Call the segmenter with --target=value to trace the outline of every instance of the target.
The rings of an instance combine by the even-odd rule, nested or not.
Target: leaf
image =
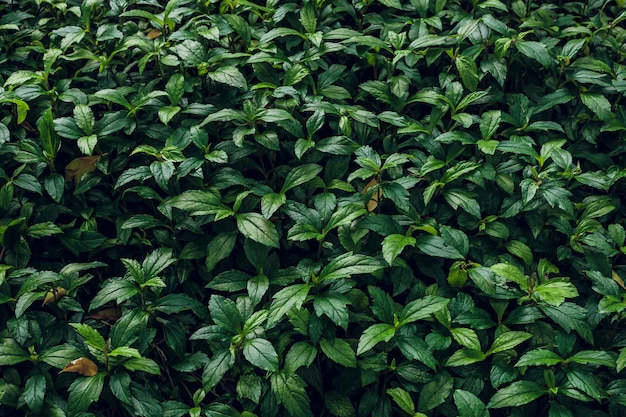
[[[606,121],[611,117],[612,113],[611,109],[611,105],[607,98],[603,95],[594,93],[581,93],[580,96],[581,100],[585,106],[589,108],[600,120]]]
[[[495,339],[491,347],[487,352],[487,355],[490,355],[507,350],[512,349],[518,345],[531,338],[533,336],[529,333],[520,331],[510,331],[502,334]]]
[[[415,405],[412,398],[408,392],[401,388],[397,387],[398,388],[388,388],[386,391],[387,394],[391,396],[394,401],[402,410],[411,415],[415,415]]]
[[[458,55],[454,61],[454,63],[461,78],[465,87],[471,91],[475,91],[478,85],[478,72],[476,62],[470,57],[462,55]]]
[[[431,410],[445,402],[452,392],[454,382],[452,377],[446,372],[440,372],[435,377],[435,379],[424,386],[420,392],[418,404],[418,409],[425,411]]]
[[[218,325],[234,333],[241,331],[242,327],[242,318],[234,301],[214,293],[209,300],[209,311],[214,322]]]
[[[271,247],[279,248],[279,236],[273,223],[266,219],[259,213],[250,212],[248,213],[242,213],[235,216],[237,222],[237,226],[239,230],[244,236],[264,245]]]
[[[156,362],[151,359],[142,357],[138,358],[134,357],[123,362],[123,366],[127,369],[133,371],[140,371],[145,372],[149,374],[156,375],[160,375],[161,371],[159,366]]]
[[[245,341],[243,344],[243,353],[245,358],[253,365],[261,369],[268,371],[273,372],[278,370],[278,356],[272,344],[268,340],[260,338],[254,338]]]
[[[82,411],[86,411],[92,402],[99,400],[104,384],[105,374],[99,373],[90,377],[80,377],[73,382],[68,389],[69,395],[67,405],[68,412],[71,415],[75,415]]]
[[[276,372],[270,376],[271,387],[277,399],[291,415],[301,417],[313,417],[310,406],[310,401],[304,388],[304,382],[297,374],[287,375],[283,372]]]
[[[477,396],[470,392],[460,389],[456,389],[453,394],[454,401],[459,413],[459,417],[489,417],[489,412],[484,404]]]
[[[457,250],[446,243],[443,238],[438,236],[426,235],[421,235],[416,238],[416,247],[427,255],[451,259],[464,259],[465,257]]]
[[[463,348],[463,349],[457,351],[448,358],[445,363],[446,366],[451,367],[464,366],[478,362],[483,361],[487,356],[486,354],[480,351],[472,349]]]
[[[349,368],[356,368],[357,362],[355,353],[349,343],[342,339],[336,338],[331,342],[324,338],[320,339],[320,348],[325,355],[334,362]]]
[[[412,237],[399,234],[391,234],[383,239],[382,246],[382,251],[383,257],[388,264],[392,265],[393,261],[402,251],[406,246],[415,246],[416,242],[416,239]]]
[[[546,45],[540,42],[519,40],[515,43],[515,47],[524,55],[539,62],[543,67],[550,67],[554,66],[554,59],[550,55],[549,51]]]
[[[67,290],[61,287],[57,287],[48,291],[45,296],[43,301],[42,306],[44,306],[48,304],[55,304],[63,297],[67,294]]]
[[[573,298],[578,296],[579,294],[575,286],[569,282],[553,281],[549,281],[539,285],[534,288],[534,293],[538,295],[541,300],[553,306],[558,306],[564,302],[566,298]]]
[[[459,345],[474,350],[481,351],[481,347],[480,342],[476,333],[473,329],[465,328],[454,328],[450,330],[452,336]]]
[[[209,243],[206,250],[207,254],[205,264],[208,272],[212,271],[219,262],[220,261],[227,258],[233,251],[236,241],[237,234],[233,232],[226,232],[216,235]]]
[[[547,393],[546,389],[531,381],[521,380],[514,382],[510,385],[496,392],[492,397],[486,408],[517,407],[531,402],[543,395]]]
[[[428,295],[420,299],[409,302],[404,308],[400,314],[399,318],[400,320],[400,325],[404,325],[410,323],[426,318],[444,308],[445,308],[451,300],[437,296]]]
[[[39,413],[43,405],[46,392],[46,380],[43,374],[36,374],[29,377],[26,381],[22,395],[22,397],[27,405],[33,413]]]
[[[374,258],[364,255],[347,252],[335,258],[323,268],[318,277],[319,281],[343,278],[347,278],[356,274],[369,274],[381,269],[385,266],[382,263]]]
[[[388,342],[395,335],[396,329],[393,325],[385,324],[374,324],[364,330],[359,339],[356,355],[360,355],[372,349],[377,344],[380,342]]]
[[[293,308],[300,308],[307,296],[309,291],[313,286],[309,284],[295,284],[284,288],[277,292],[273,297],[274,299],[270,305],[267,322],[268,326],[278,321],[289,311]]]
[[[527,366],[551,366],[556,365],[562,362],[563,360],[560,356],[553,352],[545,349],[536,349],[531,351],[530,351],[521,356],[515,365],[516,367]]]
[[[285,357],[285,372],[292,374],[299,368],[303,366],[310,366],[317,355],[317,348],[308,342],[300,341],[293,345]]]
[[[3,337],[0,341],[0,366],[8,366],[17,364],[25,361],[29,359],[29,354],[21,348],[19,344],[12,338],[8,337]]]
[[[131,298],[140,292],[138,288],[132,281],[118,278],[114,278],[106,281],[101,289],[92,300],[89,306],[89,310],[94,310],[111,301],[115,300],[118,305]]]
[[[98,374],[98,366],[91,360],[84,357],[80,357],[74,360],[73,360],[66,365],[59,373],[69,372],[72,373],[77,373],[81,375],[89,377]]]
[[[106,348],[106,344],[103,336],[96,330],[90,326],[86,324],[78,323],[70,323],[71,326],[85,339],[85,343],[93,348],[104,352]]]
[[[93,156],[85,156],[73,159],[70,163],[66,165],[65,170],[65,182],[71,182],[78,183],[86,173],[96,171],[96,164],[100,159],[103,155],[95,155]]]
[[[586,365],[590,364],[600,366],[615,367],[616,363],[614,358],[608,353],[604,351],[597,351],[585,350],[576,353],[568,358],[566,362],[572,362],[581,364]]]
[[[247,83],[245,78],[241,72],[235,67],[229,66],[225,66],[216,69],[216,70],[207,74],[210,79],[216,82],[228,85],[228,86],[241,89],[248,89]]]
[[[299,185],[306,183],[310,181],[314,178],[322,171],[322,166],[315,164],[306,164],[295,167],[291,170],[287,175],[279,194],[285,194],[289,190]]]

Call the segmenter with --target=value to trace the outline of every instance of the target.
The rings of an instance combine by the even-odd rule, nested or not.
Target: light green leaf
[[[391,396],[394,401],[402,410],[411,415],[415,415],[415,406],[414,402],[409,393],[400,387],[390,388],[386,390],[386,393]]]
[[[406,236],[401,234],[392,234],[387,236],[386,236],[382,243],[382,253],[383,257],[388,264],[391,265],[396,257],[401,253],[406,246],[412,246],[414,247],[416,243],[416,239],[410,236]]]
[[[515,364],[516,367],[527,366],[552,366],[560,363],[564,360],[560,356],[553,352],[545,349],[536,349],[528,352],[521,356]]]
[[[510,385],[496,392],[491,399],[486,408],[490,408],[517,407],[531,402],[543,395],[547,393],[546,388],[542,387],[534,382],[523,380],[514,382]]]
[[[385,324],[373,324],[364,331],[359,339],[356,355],[360,355],[372,349],[377,344],[380,342],[388,342],[395,335],[396,329],[393,325]]]
[[[267,322],[268,326],[280,320],[287,312],[293,308],[300,308],[307,296],[309,291],[313,286],[310,284],[295,284],[284,288],[279,291],[274,295],[274,299],[270,305]]]
[[[278,356],[272,344],[268,340],[260,338],[246,339],[243,345],[243,353],[245,358],[253,365],[261,369],[272,372],[276,371],[278,368]]]
[[[432,295],[428,295],[420,299],[409,302],[404,308],[400,314],[400,325],[403,325],[417,321],[428,317],[432,314],[446,307],[450,301],[450,299]]]
[[[454,328],[450,330],[452,336],[459,345],[474,350],[481,351],[481,346],[479,341],[478,336],[474,330],[467,328]]]
[[[70,323],[71,326],[75,328],[80,335],[85,339],[85,343],[93,348],[104,352],[106,348],[104,337],[96,330],[90,326],[86,324],[78,323]]]
[[[237,226],[239,230],[244,236],[264,245],[277,248],[280,246],[278,234],[275,225],[258,213],[252,212],[247,213],[241,213],[236,215]]]
[[[328,280],[342,278],[347,278],[356,274],[367,274],[375,272],[383,268],[384,266],[381,262],[374,258],[360,254],[354,254],[351,252],[347,252],[337,257],[324,267],[318,276],[319,280]]]
[[[305,164],[296,167],[291,170],[287,175],[285,179],[284,183],[280,191],[281,194],[285,194],[289,190],[297,186],[308,182],[314,178],[322,171],[322,166],[315,164]]]
[[[487,355],[490,355],[507,350],[512,349],[532,337],[530,333],[519,331],[511,331],[502,334],[496,338],[491,347],[487,352]]]

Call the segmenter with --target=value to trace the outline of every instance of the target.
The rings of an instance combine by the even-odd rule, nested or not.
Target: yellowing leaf
[[[44,306],[51,303],[53,304],[57,302],[63,297],[67,294],[67,290],[61,287],[56,287],[58,288],[52,289],[46,293],[42,306]]]
[[[121,308],[108,308],[99,311],[93,314],[85,317],[97,320],[107,320],[114,321],[120,318],[122,314]]]
[[[160,36],[161,36],[162,32],[157,29],[152,28],[149,32],[148,32],[146,36],[150,39],[152,40]]]
[[[382,190],[379,186],[371,197],[366,206],[369,213],[376,209],[379,203],[382,198]],[[362,194],[367,195],[369,189],[379,184],[376,178],[372,178],[368,184],[366,185],[362,191]]]
[[[78,183],[81,179],[83,175],[96,169],[96,164],[101,157],[101,155],[96,155],[92,156],[85,156],[77,158],[71,161],[65,168],[65,182],[71,182]]]
[[[95,376],[98,372],[98,367],[94,362],[87,358],[83,357],[79,357],[66,365],[59,373],[69,372],[74,373],[78,373],[85,376]]]
[[[612,278],[622,289],[626,290],[626,287],[623,281],[620,276],[615,272],[617,271],[612,270]]]

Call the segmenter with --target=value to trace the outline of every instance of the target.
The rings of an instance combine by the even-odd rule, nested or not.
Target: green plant
[[[510,1],[337,0],[252,2],[248,0],[143,2],[89,0],[60,2],[23,0],[0,4],[0,416],[338,416],[485,416],[616,417],[626,413],[626,337],[621,325],[626,311],[624,206],[626,58],[623,1],[556,2]]]

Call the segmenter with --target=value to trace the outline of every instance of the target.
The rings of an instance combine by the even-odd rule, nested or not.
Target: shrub
[[[626,233],[624,229],[626,95],[625,1],[554,2],[512,1],[335,0],[254,2],[246,0],[202,1],[38,1],[0,2],[0,366],[0,416],[338,416],[485,416],[616,417],[626,414],[626,335],[622,327],[626,305]]]

